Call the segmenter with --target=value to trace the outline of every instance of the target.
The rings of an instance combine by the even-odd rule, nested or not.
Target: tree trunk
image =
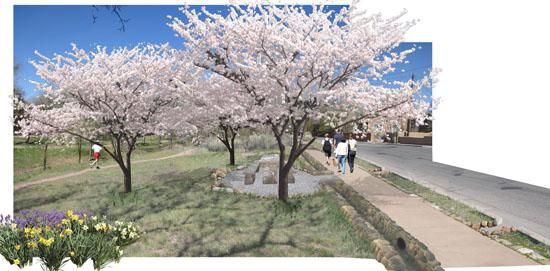
[[[90,161],[93,156],[93,148],[92,150],[93,143],[90,143],[90,146],[89,151],[90,149],[89,154],[89,160],[90,158]]]
[[[170,135],[170,147],[168,148],[172,149],[173,145],[173,135]]]
[[[123,169],[124,179],[124,185],[125,193],[129,193],[132,192],[131,172],[131,169],[129,168],[125,169]]]
[[[78,160],[79,164],[81,163],[82,155],[82,140],[79,136],[78,145],[78,158],[79,156]]]
[[[234,148],[228,149],[229,151],[229,155],[230,165],[235,165],[235,153]]]
[[[159,136],[159,141],[158,142],[159,150],[161,148],[162,144],[161,139],[162,141],[162,136]]]
[[[290,171],[290,166],[289,168],[287,163],[285,166],[284,156],[283,152],[280,155],[279,168],[278,189],[278,199],[284,202],[288,202],[288,175]]]
[[[47,155],[48,145],[50,144],[46,143],[45,145],[43,159],[43,170],[46,170],[47,164]]]
[[[27,136],[26,139],[25,143],[28,144],[30,143],[30,136]]]
[[[230,155],[230,165],[235,165],[235,146],[234,142],[236,135],[232,128],[231,130],[232,134],[231,135],[230,147],[229,151]]]

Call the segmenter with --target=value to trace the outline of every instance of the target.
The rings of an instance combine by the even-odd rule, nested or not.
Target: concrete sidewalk
[[[347,184],[351,186],[359,193],[378,208],[384,212],[400,226],[427,246],[441,263],[443,267],[469,267],[537,265],[538,263],[490,239],[432,207],[430,203],[416,196],[409,195],[379,179],[372,176],[357,166],[351,175],[347,167],[345,176],[338,172],[332,165],[328,168]],[[315,150],[308,150],[309,154],[326,166],[323,152]]]

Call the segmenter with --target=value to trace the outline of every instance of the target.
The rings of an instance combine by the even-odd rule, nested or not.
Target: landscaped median
[[[520,231],[515,227],[498,226],[494,218],[493,218],[463,203],[436,192],[413,181],[407,179],[395,173],[384,170],[380,167],[362,159],[356,158],[355,163],[366,171],[400,190],[408,194],[413,194],[418,196],[431,203],[433,207],[462,223],[502,244],[515,250],[542,264],[550,264],[550,247]]]

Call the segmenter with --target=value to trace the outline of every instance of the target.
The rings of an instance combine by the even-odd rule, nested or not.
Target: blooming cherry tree
[[[404,35],[416,22],[401,20],[405,12],[385,19],[381,14],[369,15],[356,9],[354,5],[336,12],[321,6],[313,6],[308,10],[301,6],[249,5],[245,7],[231,5],[229,15],[214,14],[203,8],[201,12],[189,7],[181,8],[185,20],[173,18],[168,25],[183,39],[187,52],[196,66],[217,74],[239,85],[253,100],[257,119],[271,129],[279,147],[279,199],[286,201],[288,197],[288,187],[287,176],[293,164],[315,139],[304,138],[307,121],[322,117],[321,109],[327,107],[356,113],[357,117],[335,125],[334,129],[362,119],[377,117],[420,116],[425,105],[418,96],[419,89],[430,82],[428,77],[414,84],[406,81],[394,88],[371,85],[369,78],[381,79],[384,75],[395,70],[394,65],[403,62],[414,49],[393,52],[402,40]],[[284,134],[289,134],[290,143],[285,143]]]
[[[51,59],[36,52],[40,59],[31,62],[43,82],[35,82],[36,87],[44,92],[44,96],[52,102],[45,105],[26,105],[27,117],[19,122],[22,135],[36,134],[60,141],[67,141],[73,138],[80,138],[96,144],[103,145],[98,141],[99,136],[110,136],[111,146],[103,146],[105,151],[116,161],[124,175],[124,192],[132,192],[131,175],[131,156],[136,146],[136,138],[148,134],[158,134],[166,131],[165,127],[178,127],[178,132],[183,133],[192,131],[192,127],[185,122],[184,116],[169,117],[176,106],[184,100],[177,88],[181,83],[178,79],[181,73],[182,64],[175,61],[179,53],[166,45],[142,45],[131,48],[120,48],[109,51],[104,47],[98,46],[96,50],[88,52],[73,45],[72,50],[64,55],[54,55]]]
[[[229,152],[229,165],[235,165],[235,139],[240,129],[253,127],[257,123],[253,109],[253,98],[239,85],[223,77],[216,74],[203,74],[189,86],[185,89],[191,102],[194,113],[194,118],[190,121],[199,130],[204,133],[212,134],[222,142]]]

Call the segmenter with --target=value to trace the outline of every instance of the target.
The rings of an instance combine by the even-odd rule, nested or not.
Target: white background
[[[549,99],[550,55],[550,16],[544,2],[531,0],[499,2],[481,1],[380,1],[359,1],[360,6],[371,12],[381,12],[385,15],[396,14],[405,7],[409,12],[406,18],[422,20],[408,33],[406,41],[433,42],[433,66],[443,69],[433,93],[442,100],[434,114],[433,155],[435,161],[549,188],[550,183],[547,171],[550,165],[550,112]],[[12,94],[13,62],[13,4],[77,4],[73,2],[46,1],[1,1],[0,19],[1,39],[0,83],[2,91],[0,97],[0,160],[0,213],[11,213],[13,206],[13,148],[12,129],[9,117],[12,111],[8,95]],[[116,1],[121,4],[182,4],[178,1],[149,2],[145,1]],[[309,268],[322,268],[323,263],[305,262]],[[354,267],[342,261],[342,268],[349,270]],[[78,4],[99,4],[93,1],[82,1]],[[210,3],[224,3],[224,1],[199,1]],[[332,1],[327,3],[350,3],[347,1]],[[285,261],[275,261],[283,266]],[[276,1],[294,3],[298,1]]]

